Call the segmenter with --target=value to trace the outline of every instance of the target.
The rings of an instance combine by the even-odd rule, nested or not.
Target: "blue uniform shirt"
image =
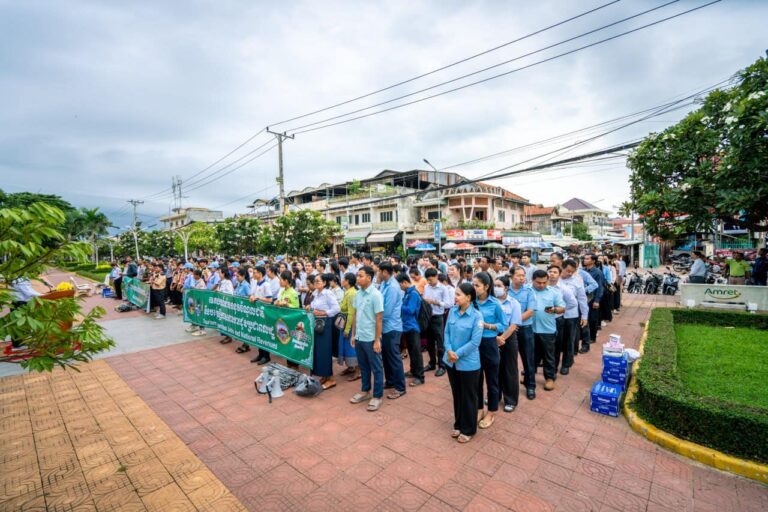
[[[218,274],[218,272],[213,272],[207,283],[207,288],[208,290],[212,290],[214,286],[220,282],[220,278]]]
[[[384,300],[383,323],[382,332],[387,333],[393,331],[403,331],[403,326],[401,316],[402,301],[403,293],[399,286],[399,284],[394,277],[381,284],[380,291]]]
[[[539,291],[534,288],[531,289],[534,299],[534,308],[535,312],[533,318],[533,332],[540,334],[556,334],[556,315],[545,312],[544,310],[549,307],[566,307],[561,294],[562,293],[548,286],[544,290]]]
[[[418,333],[420,332],[418,321],[418,316],[421,307],[422,299],[415,286],[412,285],[406,290],[402,300],[401,315],[403,328],[403,332],[407,332],[414,331]]]
[[[508,295],[501,303],[502,311],[503,311],[507,327],[511,324],[520,325],[522,322],[521,313],[521,307],[517,300]]]
[[[523,313],[534,310],[534,302],[533,293],[531,287],[524,284],[518,291],[515,291],[513,287],[510,287],[508,291],[508,295],[515,299],[520,305],[522,314]],[[526,320],[522,321],[521,326],[529,326],[533,324],[533,317],[531,317]]]
[[[250,284],[245,280],[244,280],[238,284],[235,290],[234,296],[242,296],[247,297],[251,295]]]
[[[462,314],[458,306],[454,306],[449,312],[444,335],[444,343],[445,353],[443,360],[446,365],[453,367],[460,371],[471,371],[480,369],[479,345],[483,335],[483,330],[482,326],[483,316],[480,311],[471,306]],[[448,361],[448,351],[454,351],[459,358],[454,364]]]
[[[194,275],[190,273],[186,277],[183,284],[183,288],[185,289],[189,289],[193,288],[195,283],[194,279]]]
[[[477,301],[485,323],[494,324],[496,328],[494,330],[488,329],[484,329],[482,336],[485,337],[495,337],[505,331],[508,326],[500,303],[497,298],[489,296],[484,302]]]

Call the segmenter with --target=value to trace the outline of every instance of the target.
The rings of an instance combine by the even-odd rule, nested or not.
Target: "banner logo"
[[[287,325],[280,317],[275,324],[276,335],[279,341],[284,345],[288,344],[291,340],[291,334],[289,329]]]
[[[740,291],[736,289],[717,289],[707,288],[705,292],[705,296],[715,300],[721,300],[725,301],[737,299],[742,295]]]

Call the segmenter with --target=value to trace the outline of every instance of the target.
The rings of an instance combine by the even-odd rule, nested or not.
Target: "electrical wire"
[[[301,119],[345,105],[392,89],[412,82],[488,54],[511,45],[583,17],[614,4],[621,0],[614,0],[561,21],[502,44],[440,67],[408,79],[396,83],[363,95],[310,112],[277,122],[273,123],[267,126],[275,126]]]
[[[628,35],[699,10],[722,1],[723,0],[714,0],[705,4],[655,21],[641,26],[588,44],[514,69],[438,93],[366,114],[322,125],[296,131],[298,129],[288,129],[295,135],[311,132],[381,114],[425,101],[484,83],[542,64],[576,53]],[[419,91],[378,104],[380,105],[401,99],[424,91]],[[439,84],[431,88],[438,87],[444,84]],[[365,108],[374,108],[376,105]],[[341,116],[352,115],[349,113]]]

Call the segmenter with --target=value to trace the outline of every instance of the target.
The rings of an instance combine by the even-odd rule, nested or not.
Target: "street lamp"
[[[438,197],[438,211],[437,232],[438,254],[442,253],[441,252],[441,239],[442,241],[441,233],[442,225],[441,227],[442,213],[442,199],[440,196],[440,190],[437,191]],[[435,174],[435,178],[434,183],[439,186],[438,170],[425,158],[423,158],[423,162],[433,169]]]
[[[138,260],[140,258],[138,244],[136,230],[135,226],[126,226],[125,228],[129,230],[132,234],[134,239],[136,255],[136,259]]]

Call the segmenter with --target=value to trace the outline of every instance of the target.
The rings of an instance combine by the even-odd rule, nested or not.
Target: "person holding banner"
[[[312,313],[316,318],[314,351],[313,356],[313,374],[319,377],[324,390],[335,387],[336,383],[333,377],[332,334],[332,328],[335,318],[340,312],[340,306],[333,292],[327,287],[333,275],[325,274],[318,274],[314,279],[314,290],[311,304],[305,308]]]
[[[192,274],[192,278],[190,282],[190,288],[199,289],[206,289],[206,283],[202,275],[202,271],[199,269],[195,269]],[[204,336],[207,334],[204,327],[192,324],[187,328],[187,332],[189,332],[194,336]],[[185,282],[185,288],[188,286]]]

